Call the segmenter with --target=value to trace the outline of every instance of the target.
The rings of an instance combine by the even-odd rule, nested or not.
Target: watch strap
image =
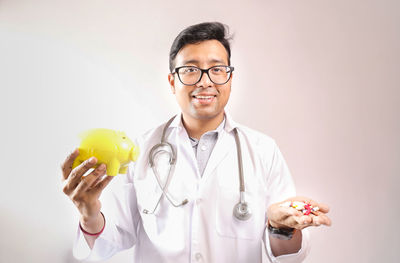
[[[289,240],[292,238],[295,231],[295,229],[293,228],[276,228],[270,225],[268,221],[268,232],[270,236],[278,239],[285,240]]]

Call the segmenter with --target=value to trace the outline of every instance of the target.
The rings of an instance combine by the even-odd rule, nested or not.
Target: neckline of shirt
[[[200,139],[193,138],[189,136],[188,136],[190,140],[193,147],[197,145],[198,145],[199,141],[205,136],[212,135],[212,136],[216,136],[217,139],[219,135],[225,127],[226,121],[225,115],[224,118],[222,122],[220,124],[215,130],[209,131],[203,134],[200,138]]]

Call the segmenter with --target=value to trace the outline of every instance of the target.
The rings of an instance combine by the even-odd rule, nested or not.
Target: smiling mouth
[[[199,96],[193,95],[192,98],[201,99],[210,99],[216,97],[216,95],[211,95],[203,96],[197,95]]]

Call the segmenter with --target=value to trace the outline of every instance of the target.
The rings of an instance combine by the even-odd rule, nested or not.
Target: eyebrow
[[[183,61],[183,65],[190,64],[198,64],[199,62],[199,60],[193,59],[189,59],[191,60],[187,60]],[[224,64],[226,63],[222,60],[218,59],[212,59],[207,62],[212,63],[219,63]]]

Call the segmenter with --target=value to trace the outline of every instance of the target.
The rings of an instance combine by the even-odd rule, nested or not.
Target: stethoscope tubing
[[[165,196],[171,204],[175,207],[183,206],[188,203],[188,199],[184,199],[181,203],[177,204],[173,200],[170,196],[168,192],[168,187],[172,178],[174,171],[177,158],[177,154],[174,148],[171,144],[166,141],[166,132],[168,128],[176,116],[175,114],[164,126],[161,138],[161,142],[153,146],[149,153],[149,163],[151,167],[156,178],[156,180],[162,192],[154,208],[151,212],[145,208],[142,213],[149,214],[154,214],[161,201],[162,197]],[[251,211],[248,205],[245,200],[245,186],[243,172],[243,168],[242,153],[239,136],[237,128],[234,128],[234,134],[237,151],[238,167],[239,172],[240,190],[240,198],[239,202],[235,205],[233,210],[233,214],[237,219],[242,220],[248,220],[251,216]],[[155,157],[161,153],[169,153],[169,163],[170,167],[168,173],[167,179],[163,187],[155,162]],[[164,148],[169,148],[170,152],[163,149]]]

